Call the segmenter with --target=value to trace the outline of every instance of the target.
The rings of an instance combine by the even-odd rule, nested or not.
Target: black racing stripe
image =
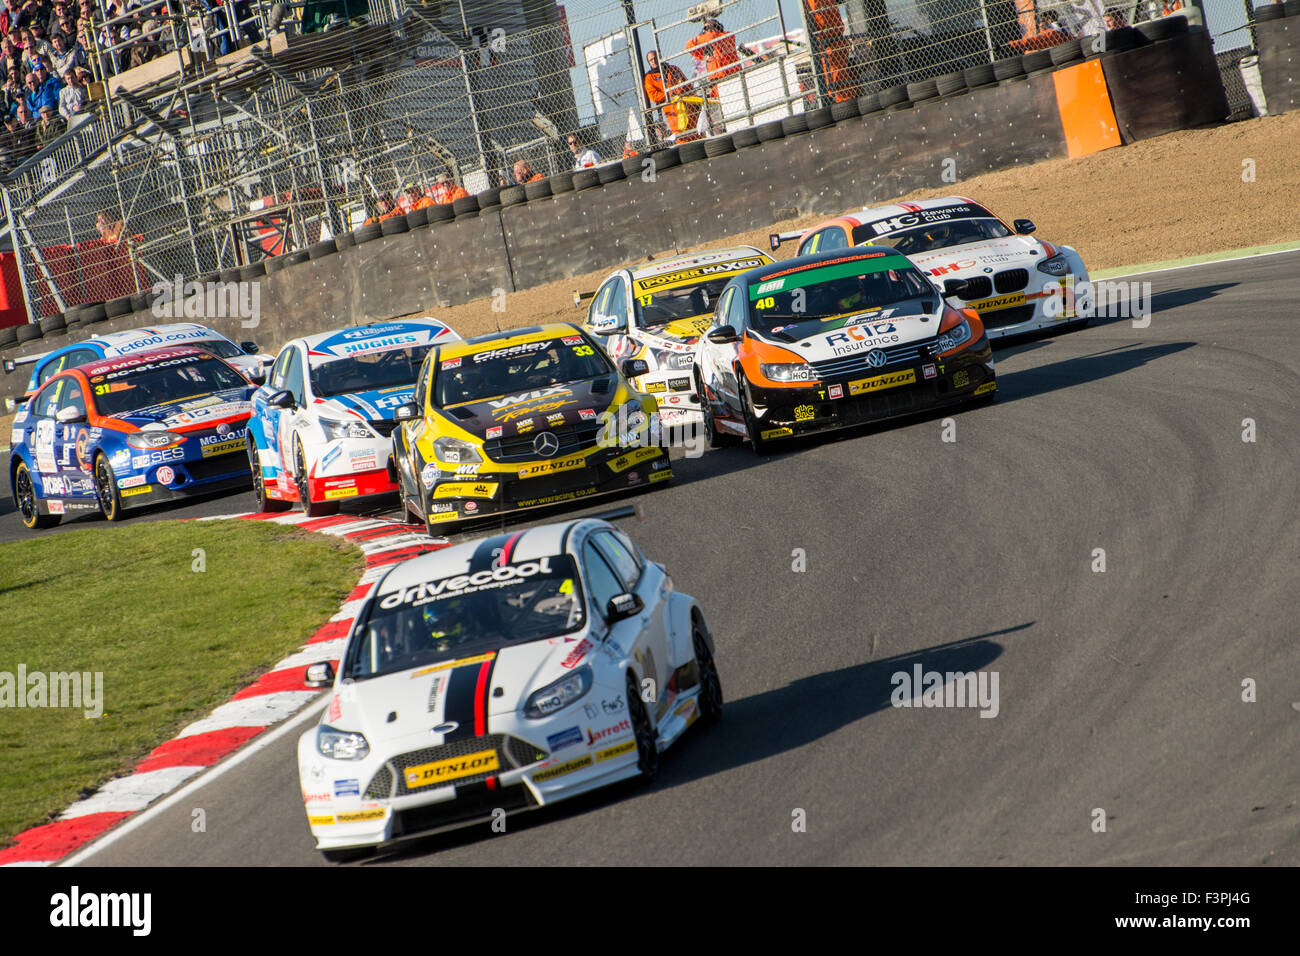
[[[475,700],[477,683],[481,662],[454,668],[451,673],[445,693],[444,721],[455,721],[458,725],[457,729],[445,735],[444,743],[473,739],[475,735]]]

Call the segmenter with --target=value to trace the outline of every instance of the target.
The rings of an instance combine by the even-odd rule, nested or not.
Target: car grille
[[[185,462],[183,466],[193,481],[199,481],[221,475],[241,472],[248,473],[249,467],[249,458],[242,447],[233,452],[195,461]]]
[[[525,766],[545,758],[546,752],[520,739],[505,735],[493,734],[408,752],[389,759],[370,781],[365,792],[366,799],[383,799],[437,789],[433,786],[408,789],[404,773],[411,768],[432,762],[462,757],[490,749],[497,753],[498,768],[488,772],[457,778],[447,782],[458,787],[480,781],[505,771]]]
[[[457,789],[456,799],[416,807],[395,813],[392,833],[394,837],[491,818],[496,810],[504,810],[507,814],[534,808],[538,805],[527,786],[521,785],[491,789],[481,785]]]
[[[368,420],[367,423],[376,433],[382,437],[389,437],[397,427],[398,423],[394,420]]]
[[[577,425],[566,425],[553,428],[539,427],[525,434],[501,439],[492,439],[484,442],[484,449],[491,460],[504,463],[538,460],[538,456],[534,448],[535,436],[546,431],[551,431],[559,441],[559,448],[552,457],[558,457],[596,446],[602,427],[601,422],[583,422]]]
[[[1022,290],[1029,284],[1029,272],[1024,269],[1012,269],[996,273],[993,280],[996,291],[1000,294],[1010,293]]]
[[[986,298],[992,295],[993,285],[988,276],[977,276],[965,280],[967,284],[966,294],[963,298],[967,301],[972,301]]]
[[[903,364],[913,364],[929,357],[928,343],[914,343],[885,348],[886,361],[883,365],[876,367],[868,364],[866,357],[870,350],[865,350],[850,356],[828,359],[811,363],[819,379],[825,380],[866,373],[880,372],[892,366]]]
[[[1035,307],[1031,305],[1024,305],[981,313],[981,320],[986,329],[995,329],[1018,324],[1027,321],[1033,317]]]

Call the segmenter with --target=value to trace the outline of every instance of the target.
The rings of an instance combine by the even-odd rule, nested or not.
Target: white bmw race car
[[[342,500],[396,492],[397,484],[391,461],[395,409],[412,399],[424,358],[435,346],[459,340],[459,336],[437,319],[428,318],[388,321],[322,333],[288,342],[277,357],[266,382],[253,395],[253,414],[248,426],[247,443],[259,511],[279,511],[297,501],[309,516],[334,514]]]
[[[948,301],[957,308],[974,308],[991,340],[1047,328],[1085,326],[1091,317],[1091,296],[1075,296],[1075,288],[1085,288],[1090,278],[1082,258],[1073,248],[1030,237],[1036,228],[1030,219],[1017,219],[1009,226],[985,207],[967,198],[954,196],[866,208],[797,232],[770,235],[773,250],[787,239],[799,239],[798,256],[826,252],[871,243],[891,246],[928,273],[943,290]]]
[[[337,669],[324,662],[307,667],[307,684],[334,688],[321,723],[301,736],[298,746],[300,785],[310,828],[327,860],[357,859],[381,844],[547,805],[630,777],[654,775],[660,756],[695,720],[716,721],[722,713],[722,693],[705,616],[694,598],[675,590],[663,566],[647,560],[627,536],[604,520],[588,518],[468,542],[400,563],[381,579],[358,615]]]

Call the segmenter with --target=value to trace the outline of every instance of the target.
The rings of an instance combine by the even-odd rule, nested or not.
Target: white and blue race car
[[[296,500],[311,517],[334,513],[342,500],[396,492],[397,486],[391,459],[395,409],[412,399],[424,358],[435,346],[459,340],[459,336],[437,319],[427,317],[351,327],[292,340],[278,354],[265,383],[253,395],[253,414],[248,426],[247,448],[260,511],[285,510]]]
[[[459,544],[397,564],[378,583],[356,618],[337,668],[325,661],[306,668],[307,685],[334,688],[327,710],[298,743],[300,785],[310,828],[327,860],[346,861],[398,840],[539,807],[635,776],[653,777],[663,752],[699,718],[711,723],[721,718],[723,699],[708,625],[696,599],[675,589],[663,566],[648,560],[628,536],[603,519],[585,518]]]

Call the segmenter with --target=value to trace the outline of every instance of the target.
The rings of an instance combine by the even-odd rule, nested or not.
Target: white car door
[[[739,409],[738,385],[734,371],[734,364],[738,355],[739,341],[721,344],[710,341],[707,333],[700,338],[699,358],[703,383],[734,409]],[[742,286],[730,286],[724,292],[718,302],[710,332],[730,324],[738,334],[743,332]]]

